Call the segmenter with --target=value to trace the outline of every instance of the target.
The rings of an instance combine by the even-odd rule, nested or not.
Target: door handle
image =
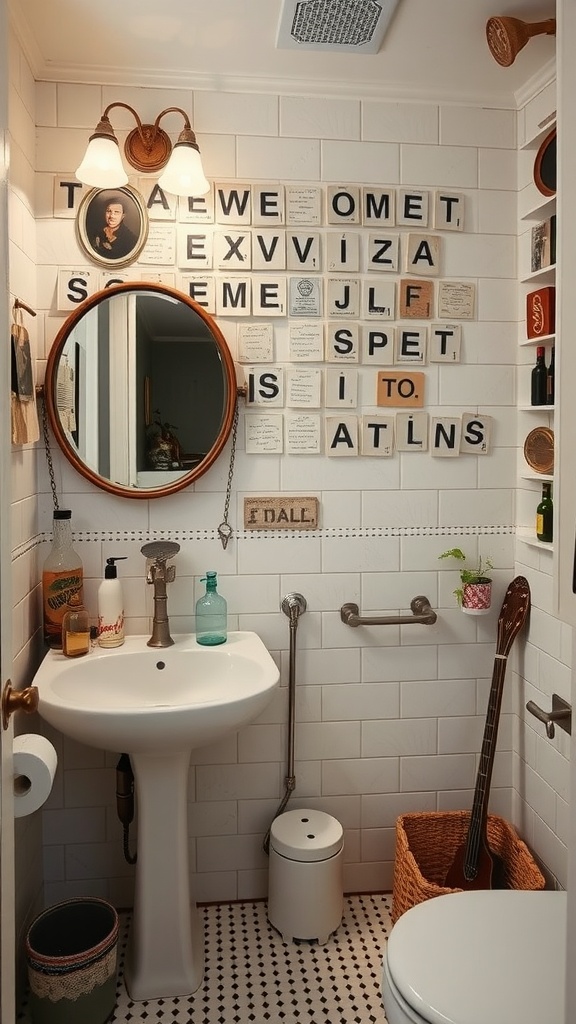
[[[2,694],[1,706],[2,712],[2,726],[5,731],[8,727],[9,721],[11,714],[18,710],[22,710],[26,713],[32,713],[38,710],[39,696],[37,686],[30,686],[18,691],[13,689],[10,678],[8,679],[4,687]]]

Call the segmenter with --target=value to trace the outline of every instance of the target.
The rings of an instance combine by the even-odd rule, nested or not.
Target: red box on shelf
[[[546,286],[527,294],[527,335],[528,339],[543,337],[555,333],[555,286]]]

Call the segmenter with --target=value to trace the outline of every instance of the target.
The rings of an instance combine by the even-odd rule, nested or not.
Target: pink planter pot
[[[464,584],[463,589],[462,610],[468,614],[483,614],[489,611],[491,600],[492,582],[484,582],[482,583],[472,583]]]

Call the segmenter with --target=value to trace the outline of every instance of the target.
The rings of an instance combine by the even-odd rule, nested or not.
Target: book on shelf
[[[556,214],[533,226],[531,233],[531,272],[536,272],[552,265],[556,263]]]
[[[555,333],[555,286],[545,286],[526,294],[526,312],[527,338],[531,339],[545,336]]]

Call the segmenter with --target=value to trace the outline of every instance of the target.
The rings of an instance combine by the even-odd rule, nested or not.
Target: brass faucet
[[[170,634],[170,629],[167,611],[167,599],[166,584],[174,581],[176,574],[175,565],[167,566],[167,560],[177,554],[181,546],[175,542],[165,541],[149,542],[141,547],[141,552],[148,560],[147,564],[146,581],[154,586],[154,610],[152,634],[146,645],[161,648],[172,646],[174,642]]]

